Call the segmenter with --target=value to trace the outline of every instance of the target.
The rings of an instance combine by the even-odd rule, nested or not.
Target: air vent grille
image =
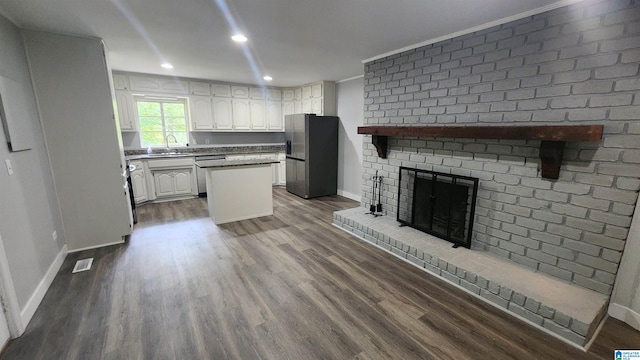
[[[85,259],[82,259],[77,261],[73,270],[72,273],[74,273],[91,270],[90,269],[92,265],[93,259],[94,258],[89,258]]]

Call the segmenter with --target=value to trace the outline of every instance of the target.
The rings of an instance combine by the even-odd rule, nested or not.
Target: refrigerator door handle
[[[290,140],[286,141],[286,155],[291,155],[292,145]]]

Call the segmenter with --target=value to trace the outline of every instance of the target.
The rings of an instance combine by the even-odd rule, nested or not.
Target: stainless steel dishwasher
[[[198,189],[198,193],[199,197],[206,197],[206,170],[196,166],[197,183]],[[223,160],[226,158],[225,155],[203,155],[201,156],[195,156],[195,162],[201,161],[210,160]]]

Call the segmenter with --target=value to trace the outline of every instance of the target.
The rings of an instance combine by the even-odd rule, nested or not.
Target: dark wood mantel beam
[[[366,126],[358,127],[358,134],[372,135],[372,143],[376,148],[379,158],[387,158],[387,137],[392,136],[398,137],[402,136],[424,138],[462,138],[485,139],[532,140],[540,140],[541,174],[543,178],[558,179],[563,155],[565,141],[601,141],[603,133],[603,125],[581,125],[549,126],[543,125],[541,126]]]

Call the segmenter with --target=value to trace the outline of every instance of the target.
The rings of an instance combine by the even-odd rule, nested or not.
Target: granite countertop
[[[179,157],[198,156],[225,155],[247,154],[264,153],[277,153],[285,151],[285,144],[256,144],[254,145],[223,145],[203,147],[183,147],[171,148],[168,153],[162,150],[150,155],[146,154],[146,149],[130,149],[124,151],[126,159],[133,160],[142,159],[165,158]]]
[[[280,162],[276,160],[262,159],[256,159],[254,160],[212,160],[198,161],[195,163],[197,167],[204,168],[208,168],[231,167],[237,166],[258,165],[277,163]]]
[[[223,156],[227,155],[215,152],[206,153],[200,152],[196,153],[184,152],[177,152],[173,153],[168,153],[139,154],[131,155],[127,155],[124,157],[128,160],[150,159],[165,158],[170,158],[189,157],[212,156]]]

